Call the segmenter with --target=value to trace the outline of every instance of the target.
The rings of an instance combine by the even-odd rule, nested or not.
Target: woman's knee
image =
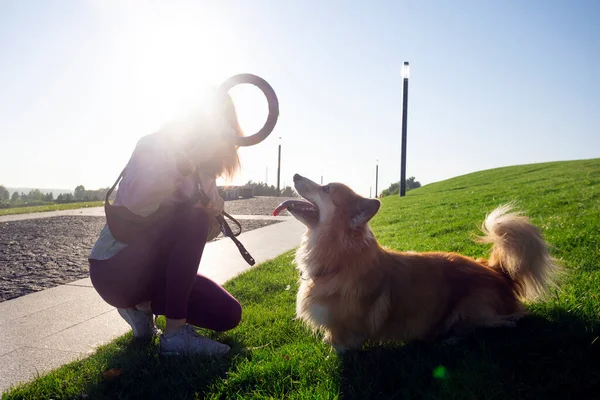
[[[231,326],[230,330],[238,326],[241,321],[242,313],[242,307],[240,303],[236,300],[235,299],[232,305],[232,309],[230,313],[231,315],[230,320]]]
[[[241,320],[242,314],[242,308],[240,304],[236,299],[232,299],[226,310],[224,310],[219,323],[215,330],[219,332],[227,331],[236,328],[239,324]]]
[[[90,278],[92,285],[100,297],[108,304],[117,308],[127,308],[136,305],[128,298],[127,293],[124,293],[115,288],[114,282],[114,277],[109,275],[105,269],[103,270],[102,266],[97,266],[97,260],[89,260],[90,268]]]

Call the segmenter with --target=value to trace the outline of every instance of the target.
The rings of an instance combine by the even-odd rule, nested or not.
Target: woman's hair
[[[204,173],[208,173],[212,175],[216,178],[223,177],[227,180],[233,178],[240,168],[240,161],[238,153],[238,146],[233,143],[229,140],[224,140],[225,145],[218,147],[211,158],[207,160],[202,160],[198,166]],[[225,124],[232,129],[222,132],[217,133],[230,136],[233,130],[234,136],[243,137],[244,133],[239,124],[234,104],[231,97],[228,93],[219,105],[213,108],[211,112],[219,113],[208,117],[215,119],[217,126],[221,126]],[[200,127],[192,130],[189,139],[195,142],[191,147],[202,146],[205,144],[196,142],[199,138],[197,129],[201,131],[206,128],[201,126],[204,124],[200,122]],[[200,117],[201,120],[206,117]]]
[[[229,180],[229,179],[233,178],[240,168],[240,162],[238,152],[238,146],[233,144],[222,149],[214,155],[219,158],[220,163],[217,161],[216,165],[218,165],[216,176],[219,177],[224,177]],[[244,133],[239,124],[236,109],[231,96],[227,94],[224,101],[224,116],[225,122],[229,124],[234,131],[236,137],[243,137]]]

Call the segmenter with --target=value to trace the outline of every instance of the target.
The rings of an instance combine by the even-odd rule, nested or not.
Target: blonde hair
[[[231,140],[224,140],[225,144],[220,146],[208,160],[204,160],[198,165],[198,169],[204,173],[208,173],[215,176],[215,178],[222,177],[230,181],[240,169],[240,161],[238,153],[239,146],[235,145]],[[234,104],[231,97],[228,93],[222,101],[224,101],[212,112],[221,113],[223,114],[211,117],[222,121],[232,129],[237,137],[243,137],[244,133],[240,126]],[[197,131],[193,130],[188,139],[194,141],[201,140],[197,135]],[[218,134],[227,134],[225,131]]]
[[[233,178],[240,168],[240,162],[238,152],[238,145],[231,145],[222,149],[217,177],[224,177],[228,180]],[[235,132],[235,136],[239,137],[243,137],[244,133],[239,123],[236,110],[231,96],[228,93],[225,100],[224,110],[225,120]]]

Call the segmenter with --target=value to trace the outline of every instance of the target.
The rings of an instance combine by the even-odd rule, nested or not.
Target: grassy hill
[[[520,322],[516,329],[479,330],[470,339],[453,346],[417,343],[397,346],[367,346],[359,352],[337,356],[293,319],[298,275],[293,266],[293,252],[289,252],[246,273],[227,283],[227,288],[244,306],[242,325],[223,334],[204,332],[233,346],[234,356],[226,361],[184,360],[174,363],[164,363],[156,356],[157,342],[143,348],[132,346],[130,334],[102,348],[90,359],[72,364],[11,393],[7,398],[62,397],[74,398],[83,392],[92,398],[146,398],[158,393],[168,393],[173,398],[232,398],[483,399],[597,399],[600,392],[600,181],[600,159],[577,161],[548,163],[501,168],[469,174],[410,191],[403,199],[397,196],[384,198],[381,210],[372,222],[372,228],[382,244],[395,249],[425,251],[455,251],[474,256],[487,256],[489,247],[475,244],[472,240],[486,215],[498,205],[511,201],[537,224],[552,247],[552,253],[564,266],[567,274],[547,301],[528,305],[534,316]],[[123,372],[118,383],[102,381],[102,370],[119,366]]]
[[[396,249],[462,251],[478,256],[486,254],[487,249],[468,241],[477,230],[486,215],[500,204],[512,202],[529,216],[535,224],[542,228],[544,234],[553,247],[553,255],[568,258],[572,267],[588,271],[600,265],[598,258],[600,249],[600,159],[546,163],[500,168],[473,173],[432,184],[407,192],[407,197],[392,196],[384,198],[382,208],[374,220],[372,226],[379,240]]]

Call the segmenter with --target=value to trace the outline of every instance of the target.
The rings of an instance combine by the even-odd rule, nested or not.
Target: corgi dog
[[[308,228],[296,253],[296,262],[300,275],[296,304],[296,316],[316,332],[322,332],[325,341],[339,352],[359,348],[367,341],[395,341],[405,343],[416,340],[429,341],[458,338],[477,327],[513,327],[518,319],[527,314],[523,301],[537,298],[546,292],[559,268],[538,228],[529,222],[528,218],[506,205],[498,207],[489,214],[482,225],[483,236],[477,240],[492,244],[490,259],[476,259],[450,252],[402,252],[386,249],[379,244],[368,224],[380,208],[380,200],[362,197],[342,183],[331,183],[323,186],[295,173],[294,187],[303,200],[289,200],[282,203],[273,211],[274,216],[285,209]]]

